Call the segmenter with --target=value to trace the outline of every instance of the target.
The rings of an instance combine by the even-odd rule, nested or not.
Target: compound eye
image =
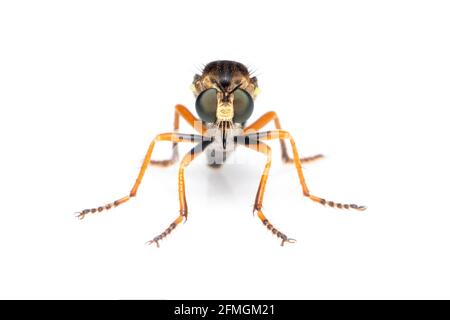
[[[233,102],[234,110],[234,116],[233,120],[237,123],[244,123],[251,115],[253,111],[254,106],[253,99],[247,91],[240,89],[236,89],[234,92],[234,98]]]
[[[217,103],[217,90],[212,88],[213,89],[208,89],[204,91],[197,97],[196,104],[196,109],[197,113],[202,120],[206,122],[213,123],[216,121]]]

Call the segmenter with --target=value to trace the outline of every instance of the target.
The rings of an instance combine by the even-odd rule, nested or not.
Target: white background
[[[450,246],[448,120],[450,73],[450,8],[447,1],[253,1],[2,1],[0,8],[0,164],[0,298],[276,298],[450,298]],[[149,169],[136,199],[110,212],[77,220],[72,213],[81,209],[99,206],[128,194],[149,143],[157,133],[171,131],[174,104],[183,103],[193,110],[194,100],[189,88],[194,73],[205,63],[218,59],[238,60],[256,70],[262,92],[256,101],[254,119],[268,110],[277,110],[283,126],[293,134],[302,155],[325,153],[327,159],[304,167],[311,193],[333,200],[367,205],[369,209],[363,213],[325,208],[302,197],[294,167],[280,163],[278,144],[273,141],[274,160],[264,205],[266,217],[298,243],[281,247],[251,211],[265,157],[240,149],[235,156],[239,159],[217,172],[206,167],[201,157],[186,172],[189,219],[161,243],[161,249],[143,244],[164,230],[178,214],[177,168]],[[162,144],[154,151],[157,159],[170,155],[170,144]],[[184,123],[182,132],[192,132]]]

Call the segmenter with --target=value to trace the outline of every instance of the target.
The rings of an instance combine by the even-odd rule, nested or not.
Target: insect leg
[[[262,211],[262,206],[265,189],[271,165],[272,159],[272,152],[270,147],[266,144],[260,141],[238,140],[240,144],[244,145],[248,148],[255,150],[266,155],[266,163],[264,169],[257,192],[253,209],[254,214],[256,212],[261,221],[267,228],[270,231],[276,236],[282,240],[281,245],[282,247],[285,242],[294,243],[296,240],[289,238],[283,233],[274,227],[265,216]]]
[[[277,114],[273,111],[269,111],[263,115],[253,123],[245,128],[244,129],[244,133],[251,133],[259,130],[266,126],[269,122],[274,121],[275,126],[278,131],[282,129],[280,121]],[[280,145],[282,154],[282,158],[283,162],[288,163],[292,163],[295,161],[289,157],[286,146],[285,141],[281,138]],[[321,154],[317,154],[312,156],[306,157],[300,159],[302,163],[312,162],[319,159],[325,157]]]
[[[202,132],[206,132],[207,129],[202,122],[193,115],[185,106],[179,104],[175,106],[174,123],[174,132],[178,132],[179,126],[179,122],[180,116],[191,126],[198,132],[202,135]],[[172,154],[171,158],[163,160],[151,160],[150,164],[153,166],[167,167],[176,163],[179,157],[178,150],[178,142],[172,142]]]
[[[205,149],[212,141],[210,140],[206,140],[199,143],[184,156],[180,164],[178,176],[178,187],[180,210],[179,215],[169,226],[166,230],[146,243],[149,244],[155,243],[159,248],[159,241],[163,239],[173,231],[179,223],[181,223],[184,219],[186,222],[188,215],[188,211],[185,190],[185,182],[184,173],[185,169],[196,157],[202,153]]]
[[[118,206],[126,202],[131,198],[135,196],[142,180],[146,170],[151,160],[153,150],[156,143],[161,141],[184,142],[189,142],[193,143],[196,142],[203,141],[203,137],[199,135],[190,134],[164,133],[156,136],[151,142],[149,146],[145,157],[136,181],[129,194],[115,201],[102,206],[96,208],[86,209],[76,213],[78,218],[83,219],[86,214],[101,212]]]
[[[291,145],[294,158],[294,161],[300,182],[302,189],[304,195],[313,201],[331,207],[335,207],[341,209],[353,209],[357,210],[362,211],[367,207],[354,204],[344,204],[332,201],[327,200],[323,198],[310,194],[304,176],[302,169],[301,162],[296,146],[295,142],[289,132],[281,130],[277,130],[275,131],[259,132],[245,135],[240,138],[251,141],[256,140],[268,140],[285,139],[289,140]]]

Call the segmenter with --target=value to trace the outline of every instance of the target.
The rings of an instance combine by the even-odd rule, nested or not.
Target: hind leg
[[[277,130],[282,130],[281,124],[277,114],[273,111],[269,111],[263,115],[253,123],[245,128],[244,129],[245,134],[253,133],[261,129],[266,126],[269,122],[274,121],[275,126]],[[288,154],[286,145],[284,140],[280,140],[280,144],[283,162],[288,163],[293,163],[294,161]],[[304,163],[307,163],[315,161],[325,157],[321,154],[317,154],[315,155],[299,159]]]

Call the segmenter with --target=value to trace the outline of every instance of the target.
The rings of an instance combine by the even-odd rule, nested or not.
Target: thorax
[[[243,129],[241,124],[236,123],[230,128],[222,128],[218,127],[214,124],[207,124],[208,129],[205,136],[214,139],[210,146],[211,149],[219,150],[227,152],[234,150],[236,146],[235,137],[239,136],[243,134]]]

